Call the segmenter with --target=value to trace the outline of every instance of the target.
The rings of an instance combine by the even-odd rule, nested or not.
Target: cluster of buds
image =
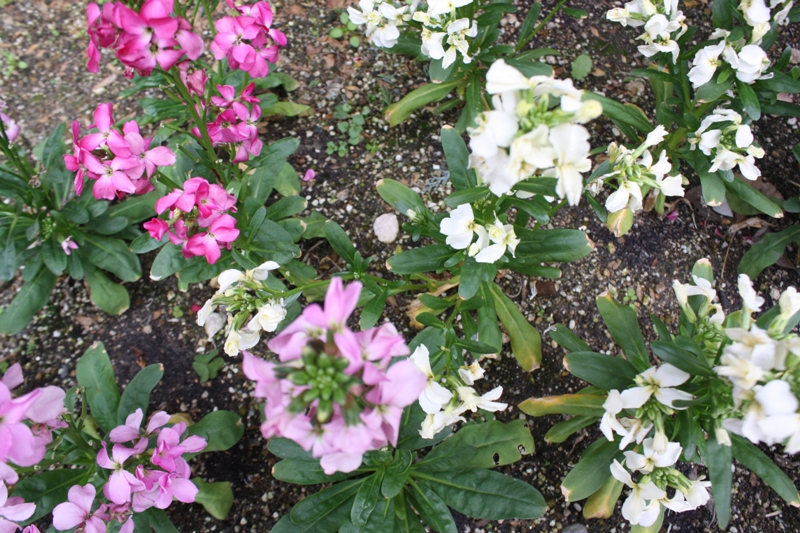
[[[666,196],[684,196],[684,190],[682,186],[683,178],[680,174],[670,174],[672,167],[665,150],[661,151],[658,161],[654,161],[653,154],[647,149],[661,143],[666,135],[666,129],[660,125],[647,136],[644,143],[632,151],[615,143],[611,143],[608,148],[609,172],[597,178],[594,183],[597,189],[612,179],[617,182],[617,190],[609,195],[605,204],[611,214],[627,208],[634,212],[642,208],[643,197],[652,189],[658,190]]]
[[[520,241],[516,236],[512,225],[503,223],[495,216],[494,223],[483,225],[476,223],[473,210],[471,204],[461,204],[440,222],[440,232],[446,236],[446,243],[458,250],[466,249],[468,257],[474,257],[478,263],[494,263],[504,256],[507,250],[513,255]],[[478,237],[476,242],[472,242],[475,235]]]
[[[556,193],[573,205],[577,205],[583,190],[583,173],[591,170],[589,131],[581,125],[599,116],[602,112],[602,105],[594,100],[582,101],[583,91],[574,88],[571,80],[560,80],[547,76],[535,76],[529,79],[501,59],[492,64],[487,74],[487,92],[493,95],[493,110],[482,113],[477,120],[477,127],[469,129],[471,154],[470,166],[476,169],[481,180],[498,196],[509,193],[518,182],[536,175],[558,178]]]
[[[206,125],[210,139],[215,146],[228,145],[232,154],[232,161],[236,163],[248,160],[249,156],[257,157],[261,152],[263,144],[258,135],[257,123],[261,116],[260,98],[252,95],[256,84],[250,83],[237,97],[235,87],[229,86],[217,85],[219,96],[211,96],[211,111],[216,114],[216,119]],[[201,133],[196,126],[191,132],[199,138]]]
[[[227,6],[236,13],[235,16],[226,16],[215,22],[216,35],[210,47],[215,59],[220,60],[226,57],[231,68],[245,71],[255,78],[265,77],[269,72],[269,64],[277,62],[280,48],[286,46],[287,39],[284,33],[272,27],[273,12],[268,2],[260,1],[252,5],[236,6],[233,0],[226,0]]]
[[[479,396],[473,386],[475,382],[483,378],[484,371],[477,362],[459,368],[457,373],[442,377],[433,372],[430,361],[430,353],[425,345],[419,345],[410,357],[416,367],[427,379],[425,386],[419,396],[419,403],[426,415],[419,432],[423,438],[430,439],[447,427],[459,422],[466,421],[462,415],[468,411],[475,412],[479,409],[491,412],[505,409],[508,404],[495,401],[502,395],[503,389],[501,385]]]
[[[710,39],[722,39],[718,43],[706,46],[698,52],[693,60],[693,68],[689,71],[688,76],[692,84],[696,88],[710,81],[718,68],[727,63],[734,72],[737,79],[745,83],[752,84],[759,80],[772,78],[774,74],[764,74],[770,63],[767,53],[757,44],[747,44],[746,39],[742,38],[735,41],[730,40],[731,32],[723,29],[717,29],[711,34]]]
[[[365,34],[375,46],[383,48],[392,48],[398,41],[400,34],[399,27],[403,26],[410,18],[408,13],[409,5],[398,6],[393,3],[382,2],[378,3],[372,0],[360,0],[358,4],[360,11],[352,7],[348,7],[348,13],[350,21],[357,25],[365,25]]]
[[[236,356],[242,350],[247,350],[259,343],[261,331],[273,333],[286,316],[286,304],[291,303],[273,296],[273,292],[265,285],[270,271],[279,268],[278,262],[268,261],[254,269],[243,272],[232,268],[221,273],[218,278],[219,288],[197,313],[197,324],[204,327],[210,339],[225,326],[226,328],[226,341],[223,350],[230,356]],[[214,311],[220,306],[225,308],[226,317]]]
[[[20,479],[13,465],[20,467],[30,467],[40,462],[45,457],[47,445],[51,443],[53,430],[67,426],[61,418],[64,411],[64,399],[66,395],[62,389],[52,386],[36,389],[26,394],[13,398],[11,392],[25,381],[20,364],[13,364],[0,379],[0,457],[0,531],[16,531],[20,528],[13,522],[23,522],[32,516],[36,508],[35,503],[27,503],[20,497],[8,497],[7,484],[14,484]],[[23,533],[38,533],[36,526],[28,526]]]
[[[749,180],[755,180],[762,174],[755,164],[755,159],[764,157],[764,149],[754,142],[754,137],[749,125],[743,124],[743,117],[734,110],[717,107],[714,112],[703,119],[699,128],[690,139],[692,150],[698,146],[705,156],[713,157],[710,172],[723,171],[730,171],[737,166],[744,177]]]
[[[719,366],[714,368],[717,374],[727,379],[733,385],[732,394],[733,405],[729,416],[722,424],[725,429],[748,438],[751,442],[772,445],[784,443],[786,452],[792,454],[800,451],[800,412],[798,372],[800,365],[800,339],[797,335],[784,333],[787,323],[800,309],[800,296],[794,287],[790,287],[780,295],[779,304],[780,313],[765,330],[759,327],[752,321],[751,313],[760,311],[765,299],[758,296],[747,276],[743,273],[739,278],[739,291],[743,301],[740,327],[725,329],[725,336],[732,342],[724,347]]]
[[[323,307],[314,304],[304,309],[302,315],[268,343],[268,348],[278,356],[278,362],[264,361],[244,351],[243,371],[248,378],[256,381],[255,397],[266,399],[265,420],[261,427],[264,438],[280,436],[294,441],[318,458],[325,473],[350,472],[361,466],[364,454],[391,444],[396,446],[403,408],[415,402],[425,386],[425,377],[407,358],[390,366],[392,358],[408,355],[409,351],[402,337],[390,323],[361,332],[352,332],[345,323],[356,306],[361,290],[360,283],[353,283],[345,288],[340,278],[334,278],[329,286]]]
[[[193,503],[199,489],[190,481],[191,469],[182,454],[201,452],[208,445],[204,438],[197,436],[182,437],[187,428],[185,421],[165,428],[170,421],[170,415],[163,411],[154,413],[143,432],[141,426],[144,416],[140,408],[127,417],[125,423],[111,430],[108,438],[113,444],[110,456],[104,441],[96,459],[99,467],[112,471],[103,487],[103,495],[106,500],[96,510],[92,511],[96,490],[91,484],[85,486],[75,485],[70,489],[67,502],[59,504],[53,511],[53,525],[58,530],[68,530],[78,527],[101,532],[106,530],[108,522],[115,520],[122,523],[120,532],[131,532],[134,528],[133,514],[145,511],[150,508],[166,509],[175,500],[185,503]],[[150,439],[155,437],[155,447],[150,447]],[[131,448],[122,443],[134,443]]]
[[[200,36],[192,32],[191,24],[184,18],[175,15],[173,0],[145,0],[138,13],[121,2],[106,2],[101,8],[93,2],[88,5],[87,12],[90,43],[87,52],[89,58],[87,68],[94,73],[99,71],[100,48],[111,48],[115,50],[117,57],[126,67],[126,76],[130,78],[135,70],[140,76],[149,76],[156,67],[168,70],[185,56],[192,60],[196,59],[204,52],[204,43]]]
[[[433,59],[442,59],[442,68],[447,68],[455,62],[460,52],[465,64],[471,63],[472,59],[469,53],[470,42],[466,38],[475,38],[478,33],[478,26],[476,21],[466,17],[458,17],[457,8],[469,5],[474,0],[428,0],[426,12],[420,10],[413,13],[412,19],[423,24],[421,36],[422,40],[421,53]]]
[[[215,263],[221,255],[220,244],[230,249],[240,232],[236,227],[236,219],[227,212],[236,212],[236,198],[219,185],[211,184],[204,178],[195,177],[187,180],[183,185],[183,189],[176,189],[160,199],[156,202],[156,212],[160,215],[169,209],[169,219],[154,218],[144,224],[151,237],[160,241],[166,233],[171,243],[181,246],[184,257],[204,256],[210,265]]]
[[[78,196],[83,192],[85,176],[95,181],[92,191],[95,198],[110,200],[123,197],[127,194],[144,194],[153,190],[153,186],[150,180],[157,167],[174,165],[176,159],[175,154],[168,148],[163,146],[149,147],[151,139],[143,138],[135,121],[126,122],[120,129],[114,127],[113,103],[99,104],[94,113],[94,123],[90,127],[98,131],[80,137],[80,124],[77,120],[72,123],[73,153],[64,155],[65,164],[67,169],[76,173],[73,185]]]
[[[680,50],[677,40],[688,30],[683,13],[678,8],[678,0],[665,0],[655,3],[650,0],[634,0],[625,4],[625,8],[617,8],[610,10],[607,14],[607,19],[619,23],[624,26],[643,27],[644,31],[638,38],[646,43],[638,47],[639,52],[648,58],[662,52],[671,54],[673,63],[677,63]]]

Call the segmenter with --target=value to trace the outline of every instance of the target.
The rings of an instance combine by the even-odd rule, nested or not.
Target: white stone
[[[399,225],[397,216],[393,213],[387,213],[380,216],[375,220],[373,228],[378,240],[384,243],[391,243],[396,240],[399,232]]]

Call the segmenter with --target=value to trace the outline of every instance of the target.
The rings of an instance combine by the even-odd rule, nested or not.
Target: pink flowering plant
[[[199,453],[231,448],[244,432],[238,416],[226,411],[215,411],[195,424],[188,425],[186,417],[159,411],[146,418],[150,394],[163,375],[162,365],[149,365],[135,376],[121,395],[118,391],[110,361],[101,343],[96,343],[82,356],[77,365],[78,387],[67,391],[51,386],[13,397],[11,391],[24,383],[20,364],[10,366],[0,381],[0,436],[0,525],[3,531],[16,531],[22,526],[50,517],[54,531],[78,530],[100,533],[113,530],[128,533],[157,523],[164,527],[171,527],[164,510],[175,502],[188,503],[201,502],[214,517],[224,518],[233,501],[230,485],[226,482],[208,483],[194,476],[186,459]],[[31,524],[29,532],[39,530]],[[79,399],[81,410],[75,410]]]
[[[411,351],[391,323],[356,332],[349,328],[347,323],[358,302],[362,287],[358,281],[345,286],[340,277],[330,281],[323,305],[312,304],[304,309],[301,315],[266,344],[277,360],[265,360],[245,351],[243,355],[243,372],[256,383],[255,396],[265,400],[262,435],[270,440],[269,449],[283,459],[273,469],[273,475],[283,481],[306,484],[345,480],[303,500],[273,528],[274,533],[296,531],[303,523],[317,523],[317,532],[335,532],[341,529],[391,531],[420,527],[415,508],[425,523],[444,531],[456,530],[448,505],[470,516],[492,519],[538,517],[546,505],[537,490],[523,482],[489,470],[496,465],[493,455],[500,452],[500,465],[513,462],[532,449],[532,438],[522,422],[506,424],[495,422],[466,427],[419,460],[416,450],[439,442],[449,431],[434,439],[425,439],[419,434],[420,414],[416,404],[426,387],[427,377],[408,356]],[[502,434],[502,445],[493,439]],[[457,463],[448,458],[459,456]]]
[[[640,531],[658,531],[667,511],[687,513],[713,500],[718,523],[724,529],[731,518],[732,459],[753,472],[790,504],[800,505],[800,497],[792,479],[755,445],[783,445],[787,455],[800,451],[799,395],[800,341],[792,331],[800,319],[800,296],[793,286],[781,293],[778,303],[755,319],[766,303],[745,273],[739,276],[738,287],[743,304],[739,310],[724,309],[718,301],[710,261],[698,260],[692,271],[692,283],[672,282],[680,308],[677,334],[672,332],[658,316],[650,316],[659,339],[646,346],[635,311],[606,294],[596,299],[600,315],[622,353],[618,355],[595,352],[561,324],[549,335],[569,352],[563,362],[567,371],[591,384],[575,394],[528,399],[518,406],[532,416],[555,414],[571,416],[551,427],[544,439],[559,444],[581,429],[598,422],[602,436],[587,448],[579,462],[562,481],[562,493],[569,502],[586,499],[583,516],[590,518],[610,517],[620,496],[625,498],[621,508],[622,516]],[[708,476],[686,476],[680,462],[703,464]]]

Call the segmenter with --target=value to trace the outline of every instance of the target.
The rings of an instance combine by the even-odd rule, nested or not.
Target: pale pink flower
[[[20,528],[13,522],[21,522],[26,520],[32,516],[35,511],[36,505],[33,503],[25,503],[23,498],[17,497],[8,498],[8,490],[4,482],[0,481],[0,532],[15,532]]]
[[[78,244],[72,240],[72,236],[69,236],[61,242],[61,246],[63,251],[67,256],[71,255],[72,251],[79,248]]]
[[[111,501],[118,504],[124,504],[130,502],[132,492],[142,490],[143,486],[139,480],[130,472],[124,469],[124,464],[126,460],[135,455],[141,454],[147,448],[147,439],[141,439],[134,448],[128,448],[119,444],[114,444],[111,458],[108,454],[105,441],[102,444],[102,448],[98,453],[96,461],[100,467],[114,470],[103,488],[104,495]]]
[[[92,512],[92,506],[96,493],[95,486],[88,484],[84,486],[74,485],[68,492],[68,501],[57,505],[53,511],[53,527],[58,530],[68,530],[81,526],[85,533],[105,533],[109,517],[106,512],[108,505],[103,503],[96,511]]]

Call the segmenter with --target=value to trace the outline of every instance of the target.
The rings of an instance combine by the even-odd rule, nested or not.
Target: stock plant
[[[762,310],[765,300],[757,294],[746,274],[739,275],[738,286],[743,308],[726,314],[717,299],[709,260],[699,260],[692,270],[692,284],[672,283],[681,310],[676,334],[656,315],[650,317],[659,339],[646,346],[635,310],[614,301],[609,295],[601,295],[596,302],[601,316],[619,350],[619,355],[596,352],[561,324],[551,332],[551,337],[569,352],[563,360],[566,370],[590,384],[575,394],[527,399],[518,407],[532,416],[558,414],[570,417],[552,426],[544,438],[549,442],[560,443],[579,430],[598,422],[603,436],[589,446],[578,463],[562,481],[562,491],[569,502],[587,499],[583,512],[585,517],[610,517],[626,485],[630,489],[621,511],[636,531],[659,531],[666,510],[685,513],[708,502],[712,493],[718,524],[725,529],[731,517],[732,458],[753,472],[790,504],[799,505],[800,497],[793,482],[756,444],[783,445],[787,455],[800,451],[798,336],[791,332],[800,319],[800,297],[793,286],[783,292],[777,304],[756,319],[752,315]],[[689,479],[678,467],[681,461],[705,466],[709,478]],[[651,352],[659,363],[651,363]]]
[[[233,503],[232,490],[228,482],[205,483],[201,478],[192,477],[188,460],[200,453],[228,450],[244,435],[239,416],[227,411],[214,411],[193,425],[186,414],[153,413],[145,424],[150,395],[163,376],[163,367],[159,364],[147,366],[133,378],[123,392],[119,392],[111,363],[102,343],[96,343],[79,358],[76,371],[78,386],[66,391],[50,385],[13,398],[10,392],[25,382],[20,364],[11,365],[0,380],[2,409],[5,415],[0,425],[5,445],[0,456],[1,527],[8,531],[16,531],[24,524],[26,533],[36,533],[40,530],[32,523],[52,513],[52,531],[74,530],[131,532],[135,530],[177,532],[164,510],[175,500],[184,503],[200,502],[212,516],[223,520]]]

